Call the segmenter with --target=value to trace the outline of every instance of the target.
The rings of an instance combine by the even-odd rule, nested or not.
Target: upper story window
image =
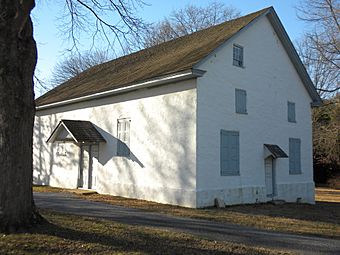
[[[292,122],[295,123],[296,121],[295,107],[295,103],[291,102],[288,102],[287,106],[288,110],[288,122]]]
[[[235,44],[233,46],[233,64],[234,66],[243,67],[244,62],[243,61],[243,47]]]
[[[239,89],[235,89],[235,109],[236,113],[247,114],[247,95],[245,90]]]
[[[118,140],[117,149],[117,155],[120,156],[130,156],[130,124],[131,120],[126,118],[122,119],[118,119],[117,128],[117,136]]]

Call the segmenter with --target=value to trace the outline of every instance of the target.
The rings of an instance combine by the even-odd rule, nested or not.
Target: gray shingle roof
[[[128,86],[135,83],[149,80],[158,77],[191,69],[200,61],[215,49],[255,19],[270,9],[268,8],[256,12],[194,33],[136,52],[93,67],[48,92],[40,97],[36,101],[36,105],[39,106],[84,96]]]
[[[72,120],[61,120],[57,126],[52,133],[50,137],[47,141],[53,140],[54,135],[58,132],[59,128],[63,125],[65,126],[67,130],[77,143],[93,143],[106,142],[106,141],[103,137],[98,131],[95,127],[90,121]],[[69,141],[69,139],[66,140]]]
[[[264,144],[264,145],[270,152],[275,158],[288,158],[288,156],[278,145],[268,144]]]
[[[311,80],[296,51],[273,8],[270,7],[244,16],[194,33],[136,52],[93,67],[44,94],[36,100],[36,106],[41,107],[54,107],[55,103],[59,104],[79,98],[89,98],[94,94],[127,87],[134,84],[149,81],[153,79],[194,69],[196,65],[217,48],[257,18],[265,14],[268,18],[286,50],[304,85],[313,101],[312,106],[319,106],[322,102]]]

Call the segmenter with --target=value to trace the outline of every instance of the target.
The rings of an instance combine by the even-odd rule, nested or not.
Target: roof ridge
[[[261,13],[268,10],[272,8],[273,7],[267,7],[255,12],[250,13],[230,20],[225,21],[215,25],[199,30],[192,33],[175,38],[155,45],[136,51],[126,55],[121,56],[103,63],[98,64],[87,69],[81,73],[76,76],[76,77],[80,75],[88,70],[98,66],[103,65],[129,57],[136,54],[136,55],[145,52],[152,50],[156,48],[160,48],[165,45],[168,44],[172,43],[172,42],[185,39],[189,37],[194,36],[199,33],[203,33],[208,30],[213,29],[217,27],[225,25],[228,23],[234,22],[241,19],[244,19],[257,13]]]

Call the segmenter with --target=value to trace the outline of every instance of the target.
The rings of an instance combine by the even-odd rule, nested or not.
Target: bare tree
[[[35,108],[34,100],[33,79],[37,58],[37,52],[32,27],[31,12],[35,5],[35,0],[0,0],[0,231],[14,231],[20,228],[24,228],[37,222],[40,218],[34,204],[32,190],[32,178],[33,164],[32,159],[33,149],[32,143]],[[122,45],[124,40],[128,41],[128,36],[139,31],[142,26],[142,21],[136,17],[135,12],[136,8],[135,4],[142,4],[141,0],[64,0],[68,11],[69,22],[67,23],[68,33],[73,43],[73,48],[77,48],[78,43],[77,36],[80,29],[84,29],[94,38],[101,36],[107,39],[107,43],[113,45],[110,34]]]
[[[105,41],[108,46],[114,51],[117,44],[119,45],[124,54],[127,53],[130,48],[131,43],[135,44],[140,42],[141,38],[140,34],[146,27],[142,19],[135,15],[137,8],[138,8],[144,5],[143,0],[105,0],[101,1],[93,0],[65,0],[64,14],[60,19],[60,27],[61,33],[67,39],[72,42],[72,50],[78,51],[78,45],[81,45],[81,35],[85,34],[87,38],[92,38],[92,48],[97,41]]]
[[[313,135],[314,163],[320,165],[324,165],[331,166],[336,169],[334,166],[340,167],[340,94],[330,99],[327,99],[322,107],[313,110]]]
[[[340,167],[340,145],[339,134],[340,122],[339,79],[339,69],[340,29],[339,25],[340,7],[340,0],[306,0],[301,2],[298,11],[299,18],[305,21],[309,25],[309,31],[306,32],[303,39],[298,44],[298,51],[305,66],[313,81],[315,86],[319,93],[324,99],[324,105],[318,108],[313,108],[313,155],[315,175],[318,181],[330,174],[334,174],[334,170]]]
[[[309,36],[305,36],[301,41],[297,42],[297,50],[305,67],[311,78],[319,94],[323,98],[327,98],[331,97],[336,94],[339,88],[339,72],[338,68],[324,58],[318,50],[315,51],[314,42]]]
[[[299,46],[299,53],[317,88],[321,95],[325,97],[333,95],[340,89],[339,83],[340,51],[340,27],[339,23],[340,11],[340,0],[306,0],[301,2],[298,8],[299,14],[298,13],[299,18],[310,24],[310,29],[306,34]]]
[[[234,7],[228,7],[224,4],[220,2],[213,2],[206,7],[198,7],[191,5],[177,11],[173,11],[169,19],[165,19],[155,25],[143,26],[139,33],[133,32],[131,34],[125,42],[123,49],[123,53],[127,53],[139,48],[148,47],[185,35],[189,34],[222,22],[239,16],[240,14]],[[71,78],[76,76],[87,69],[95,65],[105,62],[109,60],[108,51],[97,50],[80,53],[77,51],[68,55],[55,66],[50,83],[50,87],[54,87],[66,81]],[[67,34],[69,39],[77,43],[78,38],[74,38],[71,27],[72,27],[72,15],[71,18],[71,23],[69,20],[66,25],[67,29],[62,31]],[[83,24],[74,23],[78,25],[78,29],[83,28]],[[140,34],[144,34],[143,40]],[[140,20],[136,22],[140,25]],[[63,22],[63,27],[65,27],[65,22]],[[71,5],[67,5],[68,9]]]
[[[193,5],[189,5],[182,9],[172,12],[169,17],[155,24],[149,25],[147,29],[144,30],[144,37],[142,43],[142,47],[149,47],[173,39],[186,35],[223,22],[240,16],[240,12],[234,7],[228,6],[221,2],[213,2],[205,7],[198,7]]]
[[[54,68],[52,73],[52,77],[50,83],[52,87],[57,86],[70,79],[76,76],[87,69],[98,64],[106,62],[112,58],[107,51],[101,50],[97,50],[93,51],[88,51],[81,53],[76,52],[69,55],[65,56],[63,60],[59,61]]]

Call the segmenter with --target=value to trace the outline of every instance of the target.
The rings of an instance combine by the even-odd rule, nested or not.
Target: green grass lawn
[[[340,200],[334,200],[336,196],[334,194],[331,202],[327,201],[328,194],[317,192],[317,201],[315,205],[290,203],[280,205],[266,204],[260,204],[231,206],[221,209],[212,208],[204,209],[193,209],[151,202],[143,200],[131,199],[107,195],[95,194],[90,194],[84,195],[75,193],[81,198],[134,208],[171,215],[178,216],[196,218],[221,222],[234,223],[257,228],[291,233],[306,234],[340,239]],[[34,191],[45,192],[66,192],[70,190],[47,187],[34,187]]]
[[[110,221],[64,214],[47,211],[42,211],[42,215],[48,221],[31,229],[29,233],[22,233],[7,235],[0,233],[0,254],[13,254],[17,255],[22,254],[239,254],[290,254],[287,252],[270,249],[250,247],[232,243],[207,240],[186,234],[152,228],[120,224]]]

